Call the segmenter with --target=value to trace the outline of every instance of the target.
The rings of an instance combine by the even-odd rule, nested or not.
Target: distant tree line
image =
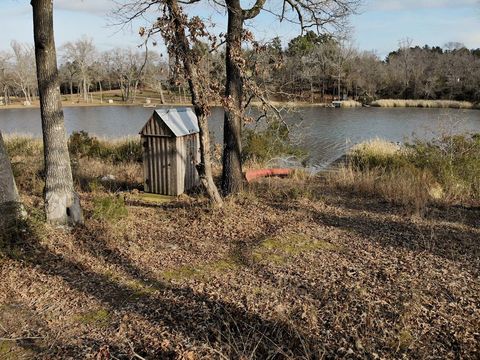
[[[59,48],[59,70],[61,91],[63,95],[70,95],[72,100],[80,99],[86,102],[91,101],[91,92],[98,92],[101,100],[103,91],[120,90],[121,100],[125,102],[134,102],[136,98],[139,87],[147,87],[159,94],[163,101],[164,86],[168,86],[168,64],[157,52],[135,49],[127,49],[117,48],[106,51],[98,51],[91,38],[83,37],[76,41],[67,43]],[[0,52],[0,96],[7,105],[12,96],[23,98],[30,103],[38,94],[34,50],[33,46],[12,41],[11,46],[12,50],[7,52]]]
[[[400,42],[398,49],[382,59],[373,52],[361,51],[331,36],[310,31],[293,39],[284,48],[279,37],[254,49],[244,49],[247,67],[246,75],[262,88],[270,100],[308,101],[314,103],[350,98],[365,102],[383,98],[404,99],[439,99],[480,101],[480,49],[469,50],[461,43],[448,43],[443,47],[435,46],[413,47],[408,39]],[[179,74],[171,70],[172,64],[156,52],[139,49],[125,49],[117,48],[106,51],[98,51],[91,39],[84,37],[76,41],[67,43],[60,47],[60,81],[62,94],[87,102],[91,101],[90,92],[99,92],[103,101],[103,91],[120,90],[121,101],[135,102],[139,89],[150,89],[158,94],[162,103],[167,103],[166,92],[175,92],[187,100],[188,86]],[[0,52],[0,96],[7,105],[11,96],[21,97],[30,102],[38,95],[33,46],[13,41],[9,52]],[[215,52],[200,43],[192,50],[201,53],[199,66],[219,83],[225,83],[225,48],[219,47]]]
[[[278,37],[266,45],[266,51],[252,55],[251,68],[252,73],[263,86],[281,99],[296,99],[313,102],[324,101],[332,99],[352,98],[366,102],[381,98],[408,99],[443,99],[480,101],[480,49],[470,50],[460,43],[448,43],[443,48],[436,46],[413,47],[410,40],[401,41],[398,50],[391,52],[383,61],[373,52],[357,50],[347,43],[339,41],[329,35],[318,35],[312,31],[291,40],[284,50]]]

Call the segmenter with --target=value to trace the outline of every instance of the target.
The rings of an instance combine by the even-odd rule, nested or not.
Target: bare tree
[[[357,74],[357,78],[356,80],[358,85],[362,90],[362,101],[367,102],[375,99],[375,97],[385,78],[385,65],[380,60],[376,54],[371,52],[363,52],[359,53],[355,61],[356,66],[355,67]]]
[[[14,82],[21,90],[26,101],[30,103],[32,100],[32,94],[35,89],[35,65],[33,53],[33,49],[31,46],[12,41],[11,44],[14,56],[13,77]]]
[[[0,132],[0,214],[1,212],[0,221],[0,229],[4,230],[9,228],[12,223],[23,217],[23,209],[17,189],[14,178],[9,157],[6,150],[1,131]]]
[[[340,44],[335,50],[332,55],[331,66],[335,74],[337,82],[337,92],[338,100],[343,100],[342,83],[345,79],[347,75],[348,63],[354,55],[354,49],[348,44]]]
[[[210,97],[215,93],[214,86],[201,74],[197,65],[199,60],[192,48],[191,40],[195,44],[200,36],[206,35],[204,24],[197,18],[190,19],[184,14],[177,0],[162,0],[153,2],[149,1],[127,2],[117,10],[117,14],[124,21],[129,22],[145,13],[154,5],[158,5],[158,11],[162,16],[157,15],[157,19],[150,29],[140,28],[140,35],[147,38],[157,33],[161,34],[167,47],[171,60],[175,65],[172,70],[176,73],[183,73],[184,78],[188,81],[191,97],[191,101],[198,119],[200,134],[200,152],[201,160],[197,167],[201,183],[213,204],[222,205],[223,201],[213,180],[211,161],[208,122],[208,117],[210,113]]]
[[[10,55],[1,51],[0,56],[0,97],[2,101],[0,101],[0,105],[3,104],[8,106],[9,102],[11,82],[11,77],[9,73],[9,65],[10,67],[9,61]]]
[[[53,27],[53,0],[32,0],[35,50],[42,123],[46,182],[44,191],[46,216],[48,222],[61,225],[72,225],[84,222],[78,196],[74,190],[73,181],[64,122],[64,118],[60,96],[59,81]]]
[[[210,145],[208,122],[208,117],[210,113],[209,99],[208,97],[211,92],[207,85],[202,86],[202,81],[200,77],[199,70],[195,64],[199,61],[195,57],[186,34],[187,20],[178,4],[177,0],[166,0],[166,4],[169,12],[165,20],[169,21],[172,26],[163,27],[162,35],[166,40],[169,49],[169,53],[180,61],[183,65],[184,74],[188,81],[191,94],[191,101],[198,119],[200,132],[200,150],[201,160],[197,167],[201,182],[210,198],[213,203],[220,206],[223,202],[213,179],[211,164]],[[191,34],[197,31],[201,32],[205,30],[202,25],[193,21],[192,27],[188,29]]]
[[[154,52],[150,52],[147,63],[145,69],[145,75],[143,81],[144,84],[148,86],[153,90],[157,92],[160,96],[160,100],[161,104],[165,104],[166,102],[164,91],[164,84],[168,79],[168,66],[163,60],[160,55]]]
[[[68,83],[71,101],[73,101],[73,84],[77,76],[79,71],[78,67],[75,62],[71,62],[69,61],[65,63],[64,63],[61,68],[60,70],[60,74],[64,80]]]
[[[407,99],[408,95],[408,91],[410,79],[410,75],[412,63],[411,48],[412,43],[412,39],[407,38],[399,41],[399,50],[401,65],[403,69],[403,74],[404,98]]]
[[[82,37],[82,38],[73,43],[71,42],[66,43],[62,48],[64,53],[64,60],[71,63],[75,63],[78,68],[81,77],[82,85],[83,100],[88,103],[88,97],[90,82],[89,76],[90,66],[94,63],[95,59],[95,47],[92,39],[86,37]]]
[[[132,49],[126,49],[116,48],[112,53],[114,72],[117,76],[122,96],[122,100],[126,102],[133,101],[135,100],[137,89],[142,75],[148,59],[146,55]]]

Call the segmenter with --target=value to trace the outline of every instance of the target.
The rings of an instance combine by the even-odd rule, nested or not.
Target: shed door
[[[144,137],[144,163],[145,185],[145,191],[148,192],[166,195],[176,195],[171,192],[174,190],[171,183],[172,165],[172,138],[169,137],[149,136]]]
[[[150,167],[151,161],[151,149],[149,145],[148,137],[142,137],[143,154],[144,186],[144,191],[147,192],[152,192],[151,187],[152,176]]]
[[[199,159],[198,154],[198,146],[197,137],[199,137],[195,134],[187,137],[185,146],[186,154],[186,160],[185,183],[185,189],[188,190],[198,185],[198,173],[196,167],[198,163]]]

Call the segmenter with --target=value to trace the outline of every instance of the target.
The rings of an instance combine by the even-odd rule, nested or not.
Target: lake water
[[[415,137],[427,139],[443,134],[480,132],[480,110],[472,110],[397,108],[371,108],[343,109],[308,107],[286,114],[285,119],[290,126],[293,140],[308,151],[310,155],[309,165],[322,167],[344,154],[347,149],[358,142],[377,137],[397,142],[408,141]],[[68,133],[75,131],[84,130],[97,136],[110,138],[136,135],[154,110],[150,108],[121,106],[110,106],[108,107],[87,107],[65,108],[65,120]],[[39,109],[10,109],[0,111],[0,128],[4,134],[14,133],[29,134],[36,136],[42,135]],[[215,107],[210,122],[210,128],[215,142],[221,142],[223,133],[223,110]]]

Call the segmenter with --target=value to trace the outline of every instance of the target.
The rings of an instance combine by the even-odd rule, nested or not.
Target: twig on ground
[[[28,340],[39,339],[43,339],[43,337],[19,337],[15,338],[0,338],[0,341],[15,341]]]
[[[128,342],[128,344],[132,352],[132,355],[137,358],[141,360],[146,360],[146,359],[135,352],[134,348],[132,343]]]

